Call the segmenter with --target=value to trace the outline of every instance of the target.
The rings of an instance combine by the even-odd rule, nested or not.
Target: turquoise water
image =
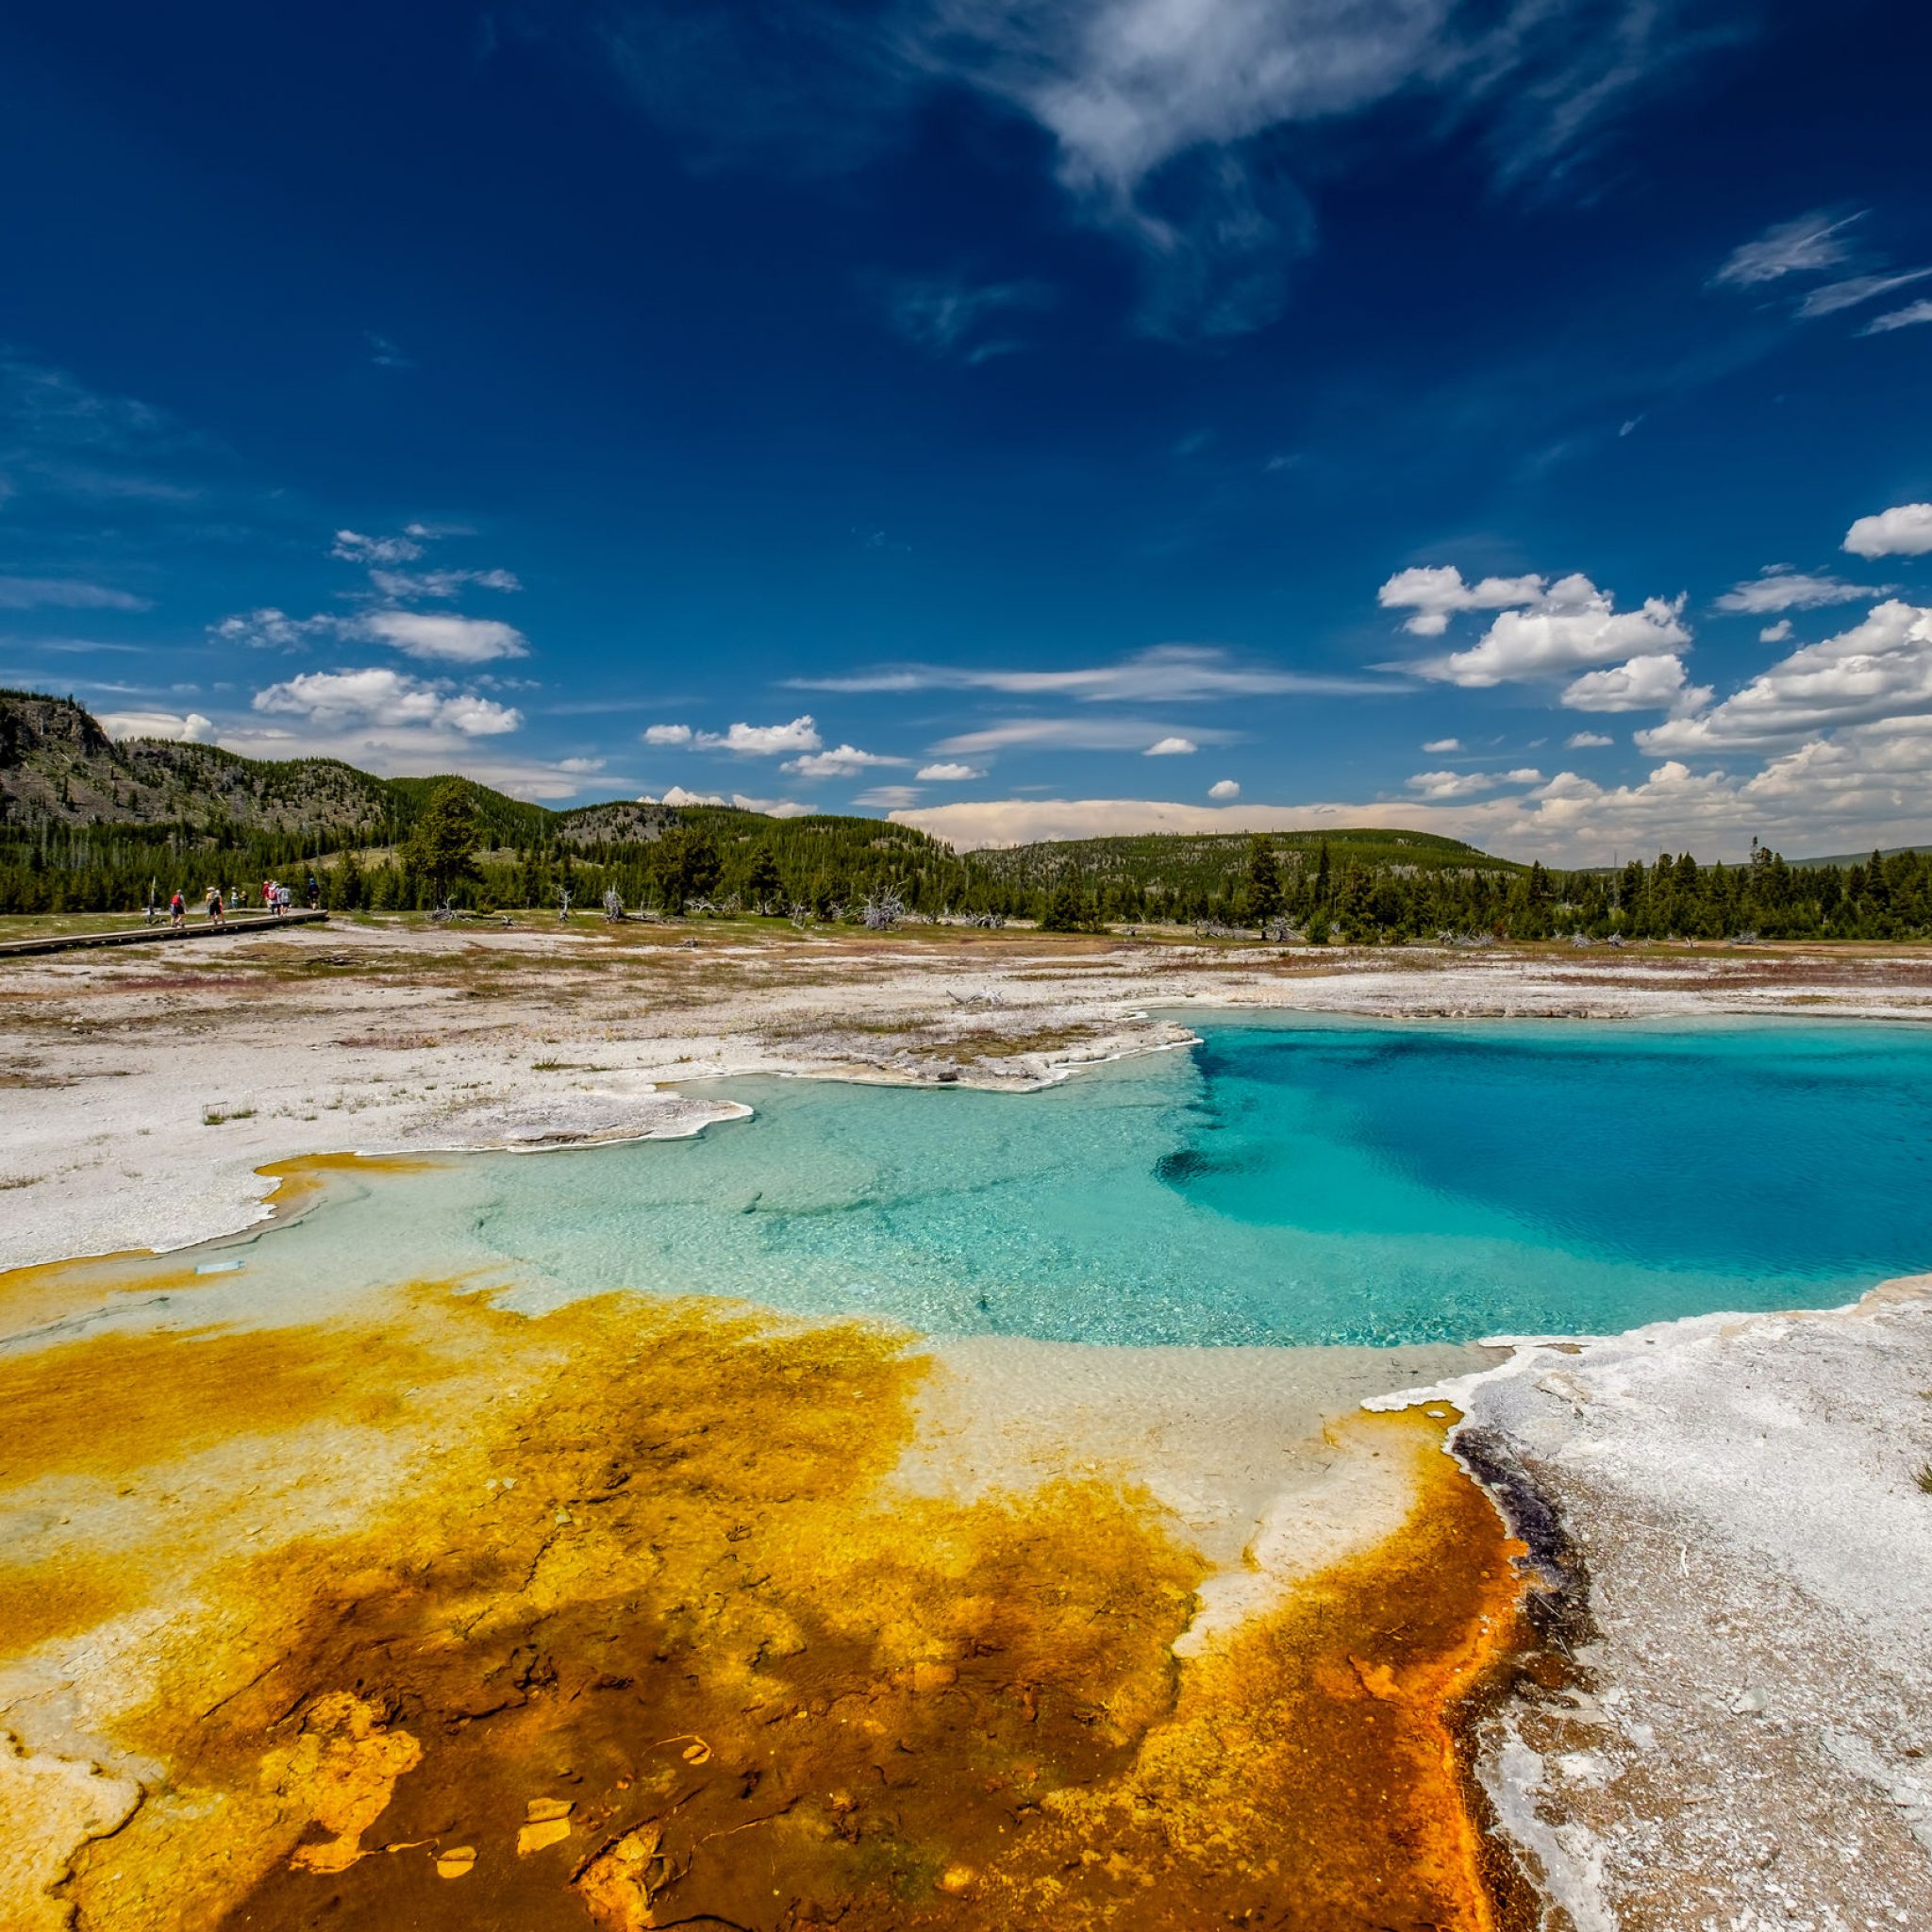
[[[607,1288],[726,1292],[798,1312],[876,1312],[935,1334],[991,1332],[1113,1343],[1398,1343],[1511,1332],[1613,1330],[1694,1311],[1840,1303],[1889,1275],[1932,1268],[1932,1030],[1786,1023],[1668,1028],[1521,1023],[1441,1025],[1203,1022],[1198,1048],[1114,1064],[1032,1096],[769,1079],[714,1083],[756,1113],[688,1140],[542,1155],[466,1157],[429,1175],[372,1185],[258,1242],[255,1265],[425,1275],[478,1268],[543,1299]]]

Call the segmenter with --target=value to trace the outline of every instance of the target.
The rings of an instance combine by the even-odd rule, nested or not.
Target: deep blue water
[[[1777,1023],[1664,1027],[1535,1023],[1435,1025],[1198,1021],[1200,1047],[1108,1066],[1035,1096],[765,1079],[718,1084],[757,1112],[691,1140],[547,1155],[466,1157],[437,1174],[371,1188],[260,1244],[259,1265],[298,1265],[326,1241],[330,1266],[431,1274],[466,1267],[556,1296],[613,1287],[723,1292],[804,1312],[878,1312],[934,1334],[989,1331],[1117,1343],[1400,1342],[1549,1330],[1601,1332],[1690,1312],[1840,1303],[1889,1275],[1932,1267],[1932,1029]]]

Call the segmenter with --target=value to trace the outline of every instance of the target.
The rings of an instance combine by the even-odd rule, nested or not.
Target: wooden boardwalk
[[[162,920],[153,925],[0,941],[0,958],[29,956],[104,946],[177,942],[218,938],[227,935],[273,931],[301,924],[326,923],[327,910],[292,909],[279,919],[266,914],[229,917],[223,925],[212,924],[202,914],[177,929]]]

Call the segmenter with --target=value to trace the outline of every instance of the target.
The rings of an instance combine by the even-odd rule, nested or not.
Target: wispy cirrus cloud
[[[890,327],[903,340],[935,358],[976,364],[1017,351],[1024,346],[1016,325],[1027,315],[1051,308],[1056,292],[1044,283],[1027,280],[974,282],[959,277],[890,279],[878,283],[878,296]]]
[[[1932,323],[1932,299],[1923,299],[1874,318],[1858,331],[1859,335],[1870,337],[1888,333],[1903,328]]]
[[[1818,210],[1770,225],[1758,237],[1735,248],[1711,277],[1715,284],[1755,289],[1792,275],[1823,273],[1846,261],[1854,251],[1853,227],[1864,219],[1864,209],[1842,215],[1827,210]]]
[[[1184,745],[1197,750],[1201,743],[1231,743],[1239,735],[1231,731],[1190,724],[1188,736],[1172,732],[1158,723],[1131,717],[1072,716],[1009,718],[943,738],[929,748],[935,753],[973,756],[1024,748],[1146,752],[1158,743],[1176,751]]]
[[[1715,600],[1715,608],[1723,611],[1754,614],[1768,614],[1786,610],[1816,608],[1882,594],[1882,587],[1852,583],[1826,573],[1803,573],[1784,563],[1766,566],[1757,578],[1740,581]]]
[[[149,599],[111,587],[75,579],[0,575],[0,608],[14,609],[47,608],[140,611],[152,608]]]
[[[1083,703],[1142,702],[1188,702],[1242,696],[1291,694],[1340,696],[1384,695],[1401,688],[1390,678],[1310,674],[1241,660],[1221,647],[1175,643],[1153,646],[1112,663],[1056,670],[982,668],[918,663],[883,666],[851,675],[787,679],[788,688],[841,693],[986,691],[1013,696],[1071,698]]]
[[[1809,291],[1798,307],[1799,317],[1809,319],[1840,312],[1924,280],[1932,272],[1932,268],[1922,267],[1907,271],[1868,275],[1835,281]]]
[[[964,92],[1038,126],[1050,142],[1057,179],[1080,216],[1133,246],[1143,270],[1142,329],[1165,337],[1225,337],[1266,325],[1286,306],[1293,262],[1314,246],[1318,223],[1309,196],[1286,170],[1275,131],[1363,114],[1399,98],[1436,108],[1442,127],[1475,119],[1486,131],[1498,180],[1520,191],[1553,192],[1636,101],[1675,79],[1712,44],[1707,8],[1664,0],[1635,8],[1606,0],[1551,0],[1491,8],[1433,0],[912,0],[874,12],[812,0],[748,0],[725,9],[696,0],[632,0],[598,16],[598,38],[633,97],[703,164],[843,169],[872,158],[931,94]]]

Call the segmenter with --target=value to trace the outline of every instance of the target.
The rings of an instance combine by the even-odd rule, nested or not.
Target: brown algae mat
[[[895,1485],[933,1357],[902,1336],[862,1324],[784,1322],[730,1305],[613,1294],[530,1320],[447,1283],[416,1285],[332,1319],[256,1329],[212,1324],[54,1340],[1,1357],[0,1542],[0,1924],[127,1932],[190,1927],[740,1928],[1264,1927],[1476,1932],[1502,1924],[1457,1738],[1472,1701],[1520,1641],[1518,1543],[1442,1444],[1450,1410],[1353,1416],[1332,1430],[1337,1458],[1378,1455],[1407,1470],[1414,1503],[1397,1532],[1304,1577],[1232,1630],[1177,1659],[1207,1565],[1176,1522],[1130,1479],[1097,1474],[957,1500]]]

